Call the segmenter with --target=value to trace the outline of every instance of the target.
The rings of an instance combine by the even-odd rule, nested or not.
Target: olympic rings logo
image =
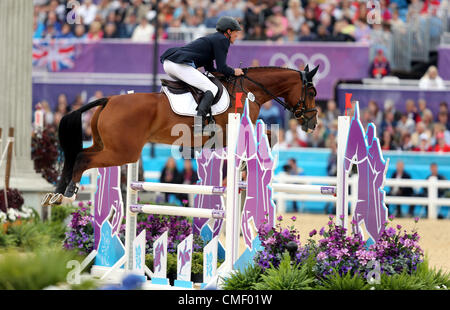
[[[327,56],[321,53],[317,53],[309,57],[302,53],[295,53],[290,57],[283,53],[279,52],[273,55],[270,60],[269,63],[270,66],[282,66],[284,65],[290,68],[299,68],[299,65],[308,65],[311,69],[315,67],[320,64],[319,70],[316,74],[313,79],[314,83],[318,84],[320,80],[324,78],[329,74],[330,70],[330,64],[329,60]]]

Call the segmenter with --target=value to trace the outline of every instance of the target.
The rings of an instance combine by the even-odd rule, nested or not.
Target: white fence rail
[[[428,206],[428,218],[433,219],[437,219],[438,211],[440,206],[450,206],[450,198],[438,198],[438,189],[450,189],[450,181],[442,180],[438,180],[435,176],[427,180],[407,179],[386,179],[384,186],[388,187],[396,186],[413,188],[416,192],[421,188],[426,188],[428,191],[428,197],[408,196],[388,196],[386,192],[385,201],[386,205],[392,204],[419,205],[424,205]],[[336,198],[332,196],[306,194],[290,194],[279,192],[274,192],[273,199],[276,201],[279,212],[284,212],[286,209],[286,201],[308,201],[331,202],[335,202]],[[302,176],[278,175],[274,177],[274,183],[316,184],[321,185],[336,185],[336,177],[320,177]],[[357,183],[358,185],[357,175],[353,175],[349,180],[349,189],[350,187],[349,201],[351,204],[352,215],[356,204]]]

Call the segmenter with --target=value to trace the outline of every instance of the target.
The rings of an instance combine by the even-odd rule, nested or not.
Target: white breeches
[[[165,71],[170,77],[184,81],[184,82],[197,88],[204,92],[210,90],[215,97],[218,91],[218,87],[212,82],[202,73],[200,71],[189,65],[175,63],[166,59],[163,63],[163,67]]]

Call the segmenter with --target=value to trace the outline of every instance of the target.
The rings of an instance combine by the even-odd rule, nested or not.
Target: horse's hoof
[[[75,194],[71,197],[62,196],[61,200],[61,204],[66,205],[72,205],[73,203],[76,199],[76,194]]]
[[[61,194],[54,194],[49,201],[49,204],[52,205],[61,205],[63,197],[63,195]]]
[[[49,206],[49,202],[51,198],[52,198],[54,194],[52,193],[49,193],[45,194],[41,201],[41,205],[42,207],[46,207]]]

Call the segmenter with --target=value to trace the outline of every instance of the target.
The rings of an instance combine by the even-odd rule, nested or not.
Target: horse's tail
[[[62,175],[55,192],[64,194],[65,188],[70,181],[72,176],[72,173],[77,155],[83,150],[82,137],[82,113],[97,106],[105,106],[109,99],[107,98],[101,98],[90,103],[66,115],[61,119],[58,132],[59,138],[59,142],[64,154],[64,165]]]

